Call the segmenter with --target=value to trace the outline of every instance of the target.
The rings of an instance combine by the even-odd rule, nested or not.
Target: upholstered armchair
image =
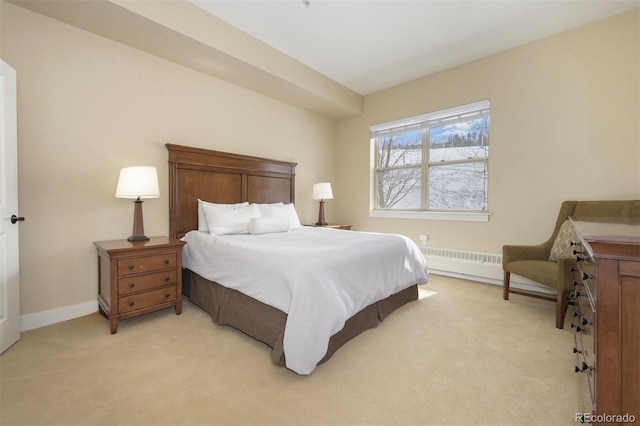
[[[640,216],[640,200],[625,200],[621,201],[563,201],[553,232],[547,241],[538,245],[503,245],[503,268],[504,272],[503,293],[503,299],[508,301],[510,293],[526,295],[556,301],[556,327],[562,329],[568,303],[568,293],[572,290],[574,274],[571,270],[575,263],[570,247],[568,224],[563,226],[570,216],[582,218],[603,218],[636,217]],[[510,288],[510,277],[512,273],[534,281],[557,291],[555,298],[537,293],[532,293]],[[554,248],[554,260],[549,259]]]

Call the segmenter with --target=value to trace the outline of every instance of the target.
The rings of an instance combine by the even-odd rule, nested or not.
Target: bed
[[[426,265],[416,246],[405,237],[308,227],[303,226],[294,230],[270,235],[236,235],[212,236],[198,230],[198,200],[205,200],[209,203],[267,205],[278,202],[291,207],[295,200],[295,163],[170,144],[166,144],[169,154],[169,198],[170,238],[183,238],[187,243],[184,249],[183,292],[189,300],[207,312],[215,323],[229,325],[270,346],[272,362],[300,374],[310,374],[317,365],[326,361],[344,344],[365,330],[372,328],[394,311],[409,302],[417,299],[418,285],[428,281]],[[361,290],[348,290],[356,301],[332,302],[335,293],[344,291],[325,288],[325,280],[337,280],[340,272],[349,274],[349,267],[360,262],[358,257],[349,260],[349,264],[338,266],[341,256],[319,255],[309,241],[325,244],[360,244],[360,252],[372,250],[374,246],[388,244],[387,237],[394,245],[406,245],[410,253],[403,254],[395,261],[404,281],[376,291],[375,295],[357,294],[365,287],[376,287],[374,281],[392,281],[385,270],[378,276],[357,272],[362,278],[345,280],[345,288],[353,285]],[[271,252],[266,255],[256,250],[295,244],[308,244],[302,249],[307,257],[281,259]],[[276,293],[290,293],[290,302],[272,302],[266,288],[276,288]],[[211,255],[217,246],[220,251],[213,258],[211,269],[203,254]],[[259,283],[254,291],[242,286],[248,281]],[[248,253],[248,257],[239,260],[231,256],[235,253]],[[296,273],[279,275],[271,272],[289,269]],[[237,276],[227,275],[228,269],[241,270]],[[271,259],[266,265],[258,262],[261,257]],[[379,261],[368,260],[371,270]],[[330,310],[345,318],[336,320]],[[335,308],[321,306],[325,303],[335,303]],[[288,262],[296,268],[282,268]],[[288,283],[289,287],[280,287],[280,281]],[[319,320],[320,312],[327,317]]]

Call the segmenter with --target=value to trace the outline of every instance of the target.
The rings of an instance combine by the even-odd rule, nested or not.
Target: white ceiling
[[[333,0],[311,0],[307,7],[302,0],[190,0],[200,7],[356,92],[365,95],[489,55],[640,7],[640,0],[358,0],[345,1]]]

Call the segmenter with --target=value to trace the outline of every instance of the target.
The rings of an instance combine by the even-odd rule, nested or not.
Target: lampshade
[[[330,183],[318,183],[313,185],[312,199],[316,200],[325,199],[333,199],[332,189]]]
[[[156,167],[146,166],[123,167],[120,171],[119,179],[116,192],[116,198],[125,198],[129,199],[146,198],[159,198],[159,190]]]

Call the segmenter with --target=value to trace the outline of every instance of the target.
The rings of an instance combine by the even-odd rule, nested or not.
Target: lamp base
[[[321,199],[319,203],[319,209],[318,222],[315,223],[316,226],[326,226],[329,224],[325,221],[324,208],[324,200]]]
[[[133,236],[133,235],[128,238],[127,237],[127,241],[133,242],[138,241],[149,241],[150,239],[149,237],[142,235],[144,236]]]
[[[144,229],[142,209],[142,205],[143,201],[139,197],[134,201],[134,216],[133,229],[132,234],[127,240],[131,242],[138,241],[149,241],[148,237],[144,235]]]

